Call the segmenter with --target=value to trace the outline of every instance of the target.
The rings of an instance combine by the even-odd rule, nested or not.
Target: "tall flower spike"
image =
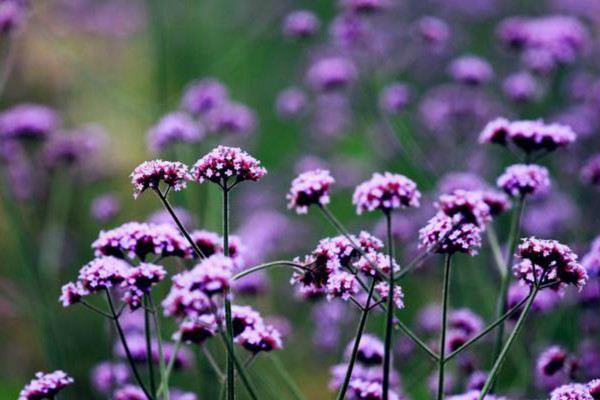
[[[260,180],[267,172],[265,168],[261,166],[259,161],[244,151],[238,148],[222,146],[218,146],[196,162],[192,169],[192,178],[197,182],[202,183],[207,180],[218,184],[225,189],[232,178],[235,182],[233,184],[247,180],[256,181]]]
[[[161,181],[170,189],[177,191],[185,188],[190,177],[187,166],[184,163],[159,160],[153,160],[144,162],[134,169],[130,176],[132,184],[134,187],[134,197],[136,198],[147,189],[159,190]]]
[[[378,209],[387,212],[397,208],[416,207],[420,205],[419,200],[422,194],[418,191],[416,183],[403,175],[386,172],[382,174],[378,173],[374,173],[371,179],[362,183],[356,187],[353,197],[353,202],[359,215],[364,212],[371,211]]]
[[[328,170],[317,170],[305,172],[301,174],[293,180],[290,190],[286,197],[288,201],[288,208],[294,208],[298,214],[305,214],[311,205],[318,205],[322,206],[328,204],[330,200],[329,195],[329,189],[332,184],[335,183],[335,179],[331,176]]]

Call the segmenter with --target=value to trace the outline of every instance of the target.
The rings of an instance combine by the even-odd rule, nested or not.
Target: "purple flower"
[[[290,87],[280,92],[277,97],[276,104],[276,109],[279,116],[283,119],[293,119],[299,117],[305,109],[307,105],[307,98],[305,92],[296,87]]]
[[[165,269],[161,266],[146,263],[142,263],[138,266],[127,270],[124,281],[120,285],[125,288],[125,293],[123,299],[130,307],[132,311],[142,306],[141,302],[144,295],[150,292],[151,287],[163,280],[166,275]]]
[[[130,377],[129,368],[126,364],[109,362],[110,361],[104,361],[95,366],[92,370],[90,380],[93,387],[99,392],[103,394],[108,394],[116,387],[118,387],[126,383]]]
[[[247,135],[251,133],[256,129],[257,121],[254,111],[245,105],[240,103],[231,102],[227,102],[211,109],[206,114],[204,120],[208,132],[212,134],[218,134]]]
[[[387,275],[391,271],[389,259],[389,255],[379,252],[374,251],[370,251],[365,253],[365,255],[360,257],[356,264],[356,268],[367,276],[378,277],[379,271]],[[393,260],[394,271],[398,272],[400,269],[399,265]]]
[[[246,329],[235,338],[235,342],[243,347],[247,350],[253,353],[264,352],[280,349],[283,347],[281,336],[279,332],[273,326],[259,324],[249,329]]]
[[[177,227],[177,226],[169,212],[163,208],[162,208],[152,213],[147,219],[147,222],[151,224],[158,225],[162,225],[167,224],[172,226]],[[188,211],[184,207],[174,206],[173,210],[175,214],[179,220],[186,229],[191,229],[194,225],[194,216]]]
[[[179,337],[185,343],[192,343],[200,345],[210,338],[216,335],[218,328],[218,324],[213,314],[205,314],[185,321],[180,324],[179,329],[173,336],[173,340],[179,340]]]
[[[31,400],[52,399],[64,388],[74,383],[74,380],[64,372],[59,370],[49,373],[37,372],[34,379],[22,389],[17,400]]]
[[[490,64],[482,58],[471,55],[466,55],[452,61],[448,68],[448,72],[453,79],[458,82],[470,85],[479,85],[491,81],[495,75]]]
[[[517,247],[517,256],[522,260],[512,268],[516,277],[521,280],[523,284],[531,286],[542,277],[544,278],[541,284],[557,281],[553,288],[559,290],[568,285],[575,285],[580,291],[589,278],[584,267],[578,263],[577,256],[569,247],[554,240],[544,240],[531,237],[523,239],[521,244]]]
[[[371,179],[362,183],[356,187],[352,200],[359,215],[366,211],[372,211],[379,209],[387,213],[396,208],[417,207],[420,205],[419,200],[422,194],[418,191],[416,183],[403,175],[386,172],[382,174],[378,173],[374,173]]]
[[[490,214],[494,217],[504,213],[511,208],[511,203],[508,197],[504,193],[494,190],[485,190],[481,192],[483,202],[487,204],[490,210]]]
[[[221,105],[228,101],[228,92],[225,86],[220,82],[213,78],[206,78],[199,81],[192,82],[186,89],[181,102],[182,108],[194,115],[202,115],[216,107]]]
[[[391,6],[390,0],[340,0],[340,6],[347,11],[354,13],[372,13],[381,11]]]
[[[83,297],[90,293],[84,288],[80,282],[72,283],[74,282],[70,282],[62,286],[61,295],[58,300],[62,303],[63,307],[67,307],[77,303],[81,300],[82,296]]]
[[[587,385],[590,395],[596,400],[600,399],[600,379],[595,379],[591,381],[587,383]]]
[[[260,314],[250,306],[246,306],[232,305],[232,315],[233,331],[234,337],[238,336],[246,330],[248,329],[252,329],[265,324]]]
[[[297,10],[290,13],[285,17],[282,30],[284,35],[289,38],[306,38],[314,35],[320,27],[320,22],[317,16],[312,11],[306,10]]]
[[[326,289],[327,293],[327,298],[330,300],[334,298],[342,298],[343,300],[347,300],[359,292],[359,285],[356,276],[351,273],[343,271],[337,271],[330,274],[327,281],[327,285]]]
[[[86,292],[91,293],[97,292],[115,286],[123,281],[128,272],[128,267],[125,262],[117,258],[109,256],[102,256],[91,261],[80,269],[78,277],[78,281]]]
[[[92,203],[90,207],[90,213],[93,218],[99,222],[106,222],[114,218],[119,212],[121,208],[121,204],[117,197],[111,194],[107,194],[95,198]]]
[[[393,300],[396,309],[400,309],[404,308],[404,294],[402,288],[398,285],[394,285]],[[384,281],[376,283],[375,289],[379,295],[382,301],[387,301],[389,293],[389,284]]]
[[[451,218],[444,213],[439,213],[429,220],[426,226],[419,231],[419,249],[433,249],[436,253],[447,254],[452,254],[458,252],[466,253],[472,256],[477,254],[477,250],[481,245],[481,230],[477,225],[470,223],[465,223],[455,226]]]
[[[460,309],[454,310],[450,313],[448,320],[448,324],[451,328],[460,330],[466,334],[469,338],[476,335],[478,333],[483,330],[484,325],[483,321],[480,316],[475,313],[471,310],[467,308]]]
[[[509,137],[509,131],[511,126],[511,122],[505,118],[497,118],[487,123],[480,135],[479,140],[480,143],[491,143],[504,145],[508,143]]]
[[[519,103],[529,102],[536,99],[540,93],[540,88],[534,77],[527,72],[523,71],[523,72],[514,73],[506,77],[502,84],[502,89],[506,97],[512,101]]]
[[[417,20],[413,25],[412,30],[419,40],[429,46],[435,49],[443,48],[447,44],[451,37],[451,31],[447,23],[440,19],[432,16],[424,16]]]
[[[106,255],[121,258],[127,257],[132,258],[138,257],[143,261],[149,254],[153,254],[163,257],[173,256],[186,258],[191,257],[192,249],[188,243],[175,227],[170,224],[157,225],[153,224],[133,222],[129,222],[118,227],[107,231],[101,231],[97,239],[91,244],[96,256]]]
[[[451,193],[459,189],[467,191],[479,191],[487,189],[489,186],[482,177],[474,173],[468,172],[449,172],[442,176],[438,183],[438,191],[441,193]]]
[[[560,298],[557,294],[552,291],[539,291],[532,305],[531,311],[543,313],[547,312],[555,308]],[[510,284],[507,297],[507,308],[510,310],[530,295],[530,290],[528,287],[524,286],[517,282]],[[515,319],[519,316],[516,312],[511,318]]]
[[[433,334],[438,332],[440,324],[441,316],[441,306],[435,302],[434,304],[430,304],[420,309],[417,318],[417,324],[420,330],[428,334]]]
[[[183,112],[174,112],[165,115],[148,131],[148,141],[150,149],[157,152],[164,150],[174,143],[195,143],[202,139],[204,132],[202,125]]]
[[[453,223],[458,224],[469,223],[474,224],[483,230],[485,228],[485,224],[491,221],[491,211],[489,206],[485,201],[481,192],[468,191],[459,189],[449,194],[442,194],[434,205],[438,210],[452,219]]]
[[[572,200],[566,195],[559,193],[554,193],[534,202],[527,209],[523,217],[523,226],[524,230],[531,234],[543,236],[550,236],[565,232],[570,228],[576,225],[578,218],[578,209]]]
[[[596,186],[600,186],[600,154],[595,154],[588,159],[585,163],[581,170],[581,179],[587,184]]]
[[[160,190],[160,183],[164,182],[168,188],[177,191],[184,189],[187,185],[187,180],[191,179],[187,166],[184,163],[159,160],[153,160],[144,162],[134,169],[130,176],[132,184],[134,187],[134,197],[136,198],[147,189]]]
[[[0,3],[0,33],[6,35],[11,33],[22,25],[26,16],[28,8],[28,2],[25,0],[5,0]]]
[[[379,99],[379,108],[383,111],[390,114],[397,114],[404,110],[408,104],[410,99],[410,92],[408,86],[405,84],[396,82],[398,83],[393,83],[385,87],[380,94]]]
[[[384,353],[384,344],[377,336],[367,333],[362,336],[360,341],[356,361],[366,366],[383,365]],[[348,344],[345,352],[346,358],[350,357],[354,343],[352,342]]]
[[[42,155],[44,164],[49,168],[68,167],[74,167],[83,165],[87,162],[89,163],[98,152],[101,147],[105,132],[101,128],[90,125],[84,127],[79,131],[74,132],[70,134],[53,134],[45,144]]]
[[[309,85],[315,90],[322,91],[344,88],[357,79],[358,75],[358,71],[355,65],[350,59],[338,56],[331,56],[319,60],[312,64],[307,72],[306,79]]]
[[[476,400],[479,398],[480,392],[479,390],[472,390],[465,393],[446,397],[446,400]],[[505,398],[503,397],[498,397],[494,395],[486,394],[485,399],[486,400],[505,400]]]
[[[169,395],[170,395],[170,399],[175,400],[198,400],[197,395],[191,392],[185,392],[181,390],[177,389],[171,389]]]
[[[192,170],[192,178],[202,184],[206,179],[225,187],[230,179],[234,179],[236,184],[245,180],[258,181],[267,173],[266,169],[260,165],[260,161],[251,156],[239,148],[218,146],[195,163]]]
[[[483,387],[488,377],[488,373],[483,371],[474,371],[468,377],[466,382],[465,387],[468,391],[475,390],[480,391]]]
[[[0,115],[0,138],[5,139],[45,139],[55,132],[60,124],[60,120],[55,111],[48,107],[42,105],[32,104],[21,104],[3,111]]]
[[[208,257],[221,251],[222,251],[221,246],[222,239],[219,235],[213,232],[205,230],[196,230],[189,233],[192,239],[206,257]]]
[[[298,214],[302,214],[307,213],[309,206],[314,205],[324,206],[329,203],[329,189],[332,184],[335,183],[335,179],[331,176],[329,171],[317,169],[313,171],[309,171],[302,173],[292,181],[290,191],[286,197],[288,200],[288,208],[294,208]]]
[[[508,167],[502,175],[497,179],[497,185],[512,197],[521,197],[526,195],[544,193],[548,191],[550,186],[549,172],[546,168],[538,165],[530,164],[516,164]]]
[[[383,400],[383,387],[381,383],[377,382],[367,381],[359,379],[353,379],[350,383],[349,387],[350,395],[349,399],[362,400]],[[397,393],[393,390],[389,390],[387,399],[392,400],[398,400],[400,399]]]
[[[550,394],[549,400],[594,400],[591,394],[588,386],[583,384],[572,383],[565,385],[561,386],[553,390]]]
[[[550,390],[568,382],[573,364],[566,350],[559,346],[551,346],[543,351],[537,358],[535,371],[536,385],[541,388],[546,390]]]
[[[192,269],[175,275],[172,279],[173,283],[173,287],[190,291],[190,292],[199,291],[210,297],[217,294],[225,294],[231,283],[231,275],[234,268],[233,261],[229,258],[219,254],[215,254],[203,260]]]
[[[140,387],[132,385],[127,385],[123,387],[116,390],[113,396],[113,400],[146,400],[147,398],[144,392]]]

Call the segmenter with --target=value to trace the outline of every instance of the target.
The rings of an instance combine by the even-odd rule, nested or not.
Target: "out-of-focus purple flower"
[[[211,151],[196,162],[191,172],[193,179],[202,184],[206,180],[213,182],[225,187],[231,178],[236,183],[241,182],[246,180],[257,181],[261,179],[267,172],[265,168],[261,166],[259,161],[244,151],[238,148],[222,146],[218,146]]]
[[[184,189],[187,185],[187,180],[191,179],[188,168],[185,164],[178,162],[174,162],[159,160],[153,160],[144,162],[134,169],[130,176],[132,184],[134,187],[134,197],[136,198],[147,189],[159,190],[161,181],[169,187],[167,188],[177,191]]]
[[[571,198],[563,194],[557,193],[546,197],[529,205],[523,217],[523,226],[524,230],[531,234],[536,235],[549,237],[564,232],[569,228],[575,225],[578,219],[578,210]]]
[[[397,114],[404,110],[410,101],[410,92],[408,86],[402,83],[396,82],[385,87],[380,94],[379,99],[379,108],[383,111],[390,114]]]
[[[451,193],[459,189],[467,191],[478,191],[490,188],[489,186],[481,176],[470,172],[449,172],[441,177],[438,183],[438,191],[441,193]]]
[[[421,331],[425,333],[430,334],[436,333],[439,329],[441,317],[441,306],[435,302],[434,304],[430,304],[422,308],[419,312],[417,318],[417,325]]]
[[[333,300],[331,301],[323,301],[316,304],[311,313],[314,324],[314,332],[312,336],[314,344],[320,349],[332,349],[336,347],[341,338],[341,334],[344,323],[348,321],[349,315],[347,312],[347,305],[340,300]]]
[[[354,13],[372,13],[381,11],[391,6],[391,0],[340,0],[340,6],[345,10]]]
[[[412,31],[417,38],[428,46],[434,49],[443,49],[451,38],[451,30],[446,22],[436,17],[430,16],[424,16],[417,20],[412,27]]]
[[[34,104],[21,104],[12,107],[0,113],[0,138],[5,139],[38,139],[42,140],[47,138],[56,131],[60,123],[60,119],[54,110],[46,106]]]
[[[276,104],[276,109],[280,117],[287,120],[299,117],[304,111],[307,105],[307,97],[303,90],[296,87],[290,87],[280,92],[277,97]]]
[[[445,379],[443,389],[443,393],[446,395],[452,392],[455,387],[457,383],[456,380],[456,376],[450,371],[448,371],[445,376]],[[431,396],[435,396],[438,390],[438,373],[432,373],[427,380],[427,387],[431,395]],[[445,396],[446,399],[451,399],[453,396]],[[476,397],[473,399],[476,400]]]
[[[169,390],[169,393],[170,399],[175,400],[198,400],[197,396],[195,393],[191,392],[186,392],[179,389],[174,388]]]
[[[542,284],[556,281],[557,283],[552,286],[555,290],[560,290],[568,285],[575,285],[580,291],[589,278],[584,267],[577,262],[578,257],[569,247],[554,240],[545,240],[531,237],[523,239],[517,250],[517,255],[521,261],[513,267],[514,274],[524,285],[531,286],[542,277],[545,279],[537,284]]]
[[[204,120],[208,132],[212,134],[220,134],[247,135],[255,131],[257,124],[257,118],[253,110],[244,104],[233,102],[227,102],[213,108],[206,113]]]
[[[90,207],[90,214],[96,221],[104,223],[114,218],[120,212],[121,208],[120,202],[117,197],[111,194],[105,194],[94,199]]]
[[[358,214],[373,211],[379,209],[387,213],[397,208],[418,207],[421,194],[418,190],[416,183],[403,175],[386,172],[382,174],[378,173],[374,173],[371,179],[362,183],[356,187],[352,200]]]
[[[521,71],[510,75],[505,78],[502,84],[502,89],[505,96],[512,101],[519,103],[529,102],[534,100],[540,95],[540,88],[534,77],[529,73],[525,71]]]
[[[480,392],[479,390],[472,390],[465,393],[446,397],[446,400],[476,400],[479,398]],[[485,399],[486,400],[507,400],[503,397],[499,397],[494,395],[488,394],[486,394]]]
[[[545,390],[550,390],[564,384],[568,383],[573,365],[572,361],[566,350],[559,346],[550,346],[541,353],[537,358],[535,371],[536,385]]]
[[[588,159],[585,163],[581,170],[581,179],[587,184],[596,186],[600,186],[600,154],[595,154]]]
[[[504,213],[511,208],[511,203],[508,197],[504,193],[494,190],[485,190],[481,192],[483,201],[487,204],[490,210],[490,214],[494,217]]]
[[[116,363],[105,361],[95,366],[92,370],[90,380],[93,387],[99,392],[103,394],[110,394],[112,390],[125,384],[130,377],[129,368],[126,364],[120,363]]]
[[[594,379],[600,375],[600,345],[593,340],[585,340],[580,345],[577,356],[577,361],[578,371],[587,379]],[[595,314],[595,311],[591,312]]]
[[[290,249],[290,245],[285,238],[292,232],[298,234],[289,218],[285,215],[276,211],[266,210],[258,210],[258,211],[247,215],[245,220],[236,233],[251,251],[247,252],[246,258],[249,265],[257,264],[264,261],[273,253]],[[266,277],[260,279],[267,283]]]
[[[325,136],[328,137],[335,137],[341,134],[349,126],[352,116],[351,106],[348,97],[339,93],[331,92],[318,94],[314,101],[312,120],[311,124],[312,128],[319,137]]]
[[[561,298],[558,295],[552,291],[540,291],[535,298],[531,308],[531,312],[536,312],[545,313],[555,308]],[[518,283],[512,283],[509,287],[507,298],[507,308],[511,309],[529,296],[530,292],[529,288]],[[511,315],[511,318],[516,319],[519,314],[518,313]]]
[[[168,211],[164,209],[161,209],[154,212],[148,217],[147,222],[151,224],[159,225],[168,224],[175,226],[177,225]],[[186,229],[191,229],[194,225],[194,216],[188,211],[184,207],[174,206],[173,210],[179,220]]]
[[[391,215],[392,221],[392,233],[394,240],[401,243],[405,243],[415,238],[415,233],[419,227],[419,216],[414,214],[407,215],[404,213],[395,213]],[[380,237],[385,237],[386,233],[386,217],[382,217],[375,226],[374,231],[375,234]]]
[[[525,64],[540,72],[546,72],[561,64],[571,64],[579,57],[589,44],[589,34],[585,26],[576,17],[561,15],[552,15],[531,18],[521,17],[513,17],[503,20],[497,28],[497,36],[502,43],[510,48],[523,52]],[[542,65],[540,60],[544,60]]]
[[[124,280],[120,285],[125,288],[125,292],[123,299],[129,306],[133,310],[134,310],[142,306],[142,297],[150,292],[151,287],[163,280],[166,275],[166,271],[162,266],[146,263],[141,263],[141,264],[128,270],[125,275]]]
[[[281,349],[283,345],[280,333],[274,327],[267,325],[259,325],[249,329],[245,329],[241,334],[236,337],[235,342],[243,347],[247,350],[253,353],[263,352],[268,352],[274,350]]]
[[[465,386],[466,390],[470,391],[473,390],[481,390],[486,382],[489,373],[482,371],[474,371],[468,376]]]
[[[596,106],[590,102],[588,103],[582,103],[568,106],[552,117],[552,121],[564,125],[569,126],[577,133],[578,137],[585,138],[589,138],[593,136],[600,127],[600,117],[596,111]],[[592,87],[591,91],[594,92],[594,87]]]
[[[158,225],[152,224],[133,222],[129,222],[118,227],[107,231],[101,231],[97,240],[91,244],[96,256],[100,256],[104,255],[122,258],[128,257],[132,258],[139,257],[142,261],[150,254],[154,254],[163,257],[173,256],[186,258],[191,256],[192,250],[190,246],[185,239],[174,226],[167,224]]]
[[[199,141],[204,136],[204,131],[202,126],[184,112],[175,112],[164,115],[148,132],[148,143],[151,150],[156,152],[163,151],[171,145],[177,143],[194,143]]]
[[[191,83],[185,90],[181,103],[182,108],[194,115],[202,115],[211,110],[227,102],[228,100],[228,89],[220,82],[213,78],[205,78]]]
[[[17,400],[29,400],[52,399],[64,388],[73,384],[74,380],[64,372],[59,370],[50,373],[36,372],[35,378],[22,389]]]
[[[538,194],[548,192],[550,185],[549,173],[546,168],[538,165],[530,164],[515,164],[508,167],[502,175],[497,179],[497,186],[513,197],[522,197],[526,195]]]
[[[558,148],[567,146],[576,140],[576,135],[570,127],[568,126],[555,123],[547,124],[540,120],[533,120],[509,121],[503,118],[498,118],[488,123],[482,132],[479,139],[480,143],[493,143],[505,145],[510,142],[527,153],[539,151],[552,151]]]
[[[55,134],[46,142],[43,151],[43,162],[48,168],[69,167],[81,166],[92,159],[100,149],[104,132],[93,126],[87,126],[78,131],[68,134]]]
[[[458,82],[470,85],[479,85],[488,82],[493,79],[494,75],[492,67],[485,59],[472,55],[467,55],[458,58],[452,61],[448,68],[448,72],[453,79]]]
[[[213,232],[205,230],[197,230],[190,232],[192,239],[205,256],[208,257],[221,251],[221,244],[222,240],[219,235]]]
[[[25,0],[4,0],[0,2],[0,33],[4,35],[8,35],[20,27],[25,20],[28,9],[28,2]]]
[[[218,325],[214,315],[210,314],[206,314],[183,321],[180,325],[178,330],[173,336],[173,340],[177,340],[181,339],[184,343],[192,343],[200,345],[210,338],[216,335],[218,329]]]
[[[462,308],[460,309],[452,310],[449,315],[448,320],[448,324],[451,328],[460,330],[464,332],[469,336],[473,336],[483,330],[484,324],[482,318],[471,310],[467,308]]]
[[[334,18],[329,27],[329,31],[332,41],[341,48],[352,50],[357,48],[361,48],[368,43],[373,34],[373,29],[366,19],[351,13],[343,13]]]
[[[287,15],[284,20],[282,29],[285,36],[289,38],[306,38],[314,35],[318,30],[320,26],[320,21],[316,15],[312,11],[306,10],[296,10]]]
[[[303,214],[307,213],[308,209],[311,205],[316,205],[323,206],[329,204],[329,189],[331,185],[335,183],[335,179],[331,176],[329,171],[317,169],[313,171],[309,171],[302,173],[292,181],[290,191],[286,197],[288,201],[288,208],[294,208],[298,214]]]
[[[118,389],[117,389],[113,395],[113,400],[143,400],[147,398],[144,392],[140,387],[132,385],[126,385]]]
[[[377,336],[367,333],[362,336],[360,341],[356,361],[366,366],[380,365],[383,363],[384,355],[384,344]],[[350,357],[354,343],[352,342],[348,344],[346,351],[346,358]]]
[[[311,65],[307,72],[306,77],[307,82],[314,90],[323,91],[343,88],[354,82],[358,76],[358,70],[351,59],[340,56],[330,56],[318,60]]]
[[[587,385],[575,383],[571,383],[559,387],[553,390],[550,394],[549,400],[595,400],[590,393],[590,391]]]
[[[419,249],[433,249],[436,253],[447,254],[452,254],[458,252],[466,253],[472,256],[477,254],[477,250],[481,245],[481,230],[477,225],[470,223],[464,223],[457,226],[453,223],[452,218],[440,212],[428,221],[427,225],[419,230]]]

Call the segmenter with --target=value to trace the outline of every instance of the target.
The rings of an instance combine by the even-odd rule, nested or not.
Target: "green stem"
[[[536,296],[539,290],[539,286],[535,286],[515,326],[507,341],[496,359],[492,368],[477,400],[483,400],[485,396],[491,389],[497,375],[505,359],[512,344],[518,335],[524,324],[524,322],[530,310]]]
[[[525,200],[522,195],[518,200],[512,219],[508,240],[507,247],[506,262],[502,264],[504,267],[501,271],[501,283],[500,292],[496,307],[496,317],[499,318],[506,310],[508,299],[508,289],[510,281],[510,276],[509,269],[512,265],[515,250],[519,233],[520,223],[524,207]],[[494,348],[493,359],[496,359],[501,351],[504,335],[505,324],[501,323],[498,328],[496,335]]]
[[[253,273],[264,269],[268,269],[274,267],[290,267],[301,270],[307,269],[301,264],[290,261],[281,260],[279,261],[275,261],[262,264],[246,269],[234,275],[232,279],[235,281]]]
[[[274,366],[276,371],[277,371],[292,394],[295,400],[305,400],[305,398],[301,391],[284,367],[279,358],[276,354],[271,353],[270,358]]]
[[[242,366],[235,355],[233,346],[226,335],[221,330],[220,335],[226,347],[229,358],[232,360],[232,363],[237,371],[248,393],[253,400],[257,400],[258,399],[252,386],[249,381],[245,372]]]
[[[111,313],[117,329],[121,343],[123,347],[131,369],[136,380],[138,384],[141,388],[144,393],[149,400],[153,400],[153,396],[149,393],[138,371],[128,345],[127,342],[126,337],[120,323],[116,312],[114,306],[109,290],[105,289],[106,294],[109,307]]]
[[[158,312],[155,306],[151,293],[149,293],[145,296],[147,296],[148,302],[152,311],[152,315],[155,329],[158,349],[159,357],[159,370],[161,378],[161,385],[163,385],[165,389],[164,396],[164,400],[170,400],[169,383],[168,377],[165,376],[166,372],[165,359],[163,347],[160,327],[158,315]],[[159,396],[157,392],[157,398]]]
[[[225,376],[218,364],[206,346],[202,346],[202,351],[214,372],[217,376],[219,380],[219,381],[223,381]]]
[[[501,277],[505,275],[506,266],[505,265],[504,260],[498,239],[497,234],[492,224],[490,224],[486,229],[488,240],[494,259],[497,268]]]
[[[451,255],[447,253],[445,260],[444,277],[443,290],[442,307],[441,332],[439,346],[440,355],[439,362],[438,390],[437,395],[437,400],[442,400],[444,395],[444,375],[445,365],[444,361],[445,357],[446,337],[449,296],[451,271]]]
[[[160,396],[161,393],[168,393],[168,383],[179,351],[182,345],[182,339],[183,335],[180,332],[176,341],[173,349],[172,354],[166,367],[163,378],[159,387],[157,391],[157,395]],[[168,394],[165,395],[168,396]]]
[[[368,294],[365,307],[363,309],[357,330],[355,337],[351,355],[348,364],[344,380],[338,393],[337,400],[343,400],[350,382],[361,339],[363,334],[370,308],[370,303],[372,299],[376,282],[373,278]]]
[[[149,379],[150,393],[156,393],[156,384],[154,374],[154,370],[152,352],[152,338],[150,320],[150,311],[148,308],[148,301],[146,296],[144,296],[144,326],[145,334],[146,350],[147,364]]]
[[[225,296],[224,301],[226,332],[226,340],[228,348],[232,348],[232,352],[228,352],[226,365],[227,385],[227,390],[228,400],[235,400],[235,381],[233,353],[233,328],[231,307],[230,296],[229,292]],[[222,220],[223,250],[225,256],[229,258],[229,191],[226,186],[223,186],[222,191]]]
[[[391,214],[389,211],[385,213],[387,232],[388,255],[389,269],[390,267],[388,286],[387,313],[385,333],[385,340],[383,374],[383,382],[382,386],[383,392],[383,400],[388,400],[389,396],[389,384],[391,364],[393,327],[394,313],[394,245],[392,231],[392,221]]]

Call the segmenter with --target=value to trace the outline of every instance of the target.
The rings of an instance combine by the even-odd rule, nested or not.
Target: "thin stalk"
[[[510,281],[509,269],[511,266],[513,261],[516,244],[519,233],[520,223],[524,207],[524,198],[522,195],[518,201],[513,216],[510,229],[507,246],[506,262],[504,263],[504,267],[501,271],[501,283],[500,292],[496,307],[496,317],[499,318],[506,310],[508,299],[508,288]],[[504,336],[504,330],[505,324],[501,323],[498,328],[496,335],[494,348],[493,359],[497,358],[501,350]]]
[[[149,400],[154,400],[153,396],[149,393],[138,371],[130,351],[124,332],[122,328],[115,310],[114,306],[109,290],[105,288],[105,290],[110,311],[114,319],[118,334],[125,352],[131,369],[136,381],[141,388],[144,393]]]
[[[486,229],[488,240],[496,265],[501,277],[504,277],[506,268],[504,260],[498,239],[497,234],[492,224],[490,224]]]
[[[232,360],[232,362],[240,377],[248,393],[253,400],[258,400],[253,388],[242,366],[238,360],[235,356],[234,349],[226,334],[220,331],[221,337],[226,347],[229,356]]]
[[[512,316],[517,311],[528,301],[529,297],[528,295],[516,305],[508,311],[502,316],[498,319],[489,325],[474,337],[449,354],[444,361],[445,363],[449,361],[457,355],[471,346],[484,337],[497,326],[502,323],[508,318]]]
[[[225,379],[225,375],[221,370],[217,362],[212,355],[206,346],[202,346],[202,352],[206,358],[209,363],[209,364],[221,382]]]
[[[233,328],[230,296],[229,292],[225,294],[224,303],[225,313],[226,335],[227,347],[232,349],[232,351],[228,353],[226,365],[227,385],[227,390],[228,400],[235,400],[235,382],[233,352]],[[224,256],[229,257],[229,191],[225,185],[222,189],[222,224],[223,246]]]
[[[97,313],[107,318],[112,320],[113,318],[113,316],[111,314],[107,313],[95,306],[83,300],[80,300],[80,303],[85,307],[91,310],[92,311]]]
[[[152,352],[152,338],[150,316],[150,312],[148,308],[148,302],[146,296],[144,296],[144,326],[145,334],[146,352],[147,364],[149,379],[149,384],[151,393],[156,393],[156,384],[154,374],[154,370]]]
[[[394,308],[394,245],[392,231],[392,223],[391,212],[385,212],[387,233],[388,255],[389,269],[390,267],[388,286],[389,286],[387,304],[387,313],[385,333],[385,340],[383,374],[383,382],[382,386],[383,392],[383,400],[388,400],[389,396],[390,369],[391,363],[391,357],[392,351],[391,347],[393,332]],[[369,304],[365,307],[368,308]]]
[[[492,368],[477,400],[483,400],[485,396],[491,389],[494,383],[496,377],[505,359],[512,344],[522,328],[536,296],[539,290],[539,286],[535,286],[532,293],[529,298],[512,332],[506,342],[499,355],[496,359]]]
[[[166,196],[159,189],[154,190],[165,208],[168,212],[179,229],[191,246],[193,250],[197,257],[202,258],[206,258],[205,254],[202,251],[197,245],[185,228],[177,216],[169,202]]]
[[[338,393],[337,400],[343,400],[344,398],[350,382],[359,347],[366,323],[370,308],[370,303],[372,299],[376,282],[374,278],[369,289],[366,305],[363,310],[356,333],[351,355],[348,364],[343,383]]]
[[[157,391],[157,395],[160,396],[161,393],[168,393],[168,382],[174,366],[178,353],[182,345],[182,336],[181,331],[178,335],[178,339],[176,340],[172,354],[166,367],[164,375],[160,385]],[[168,394],[165,395],[168,396]]]
[[[275,261],[262,264],[249,268],[240,272],[233,276],[233,281],[238,280],[246,276],[258,271],[274,267],[290,267],[301,270],[306,270],[308,269],[301,264],[290,261],[281,260],[279,261]]]
[[[159,370],[161,378],[161,384],[163,384],[163,379],[165,388],[164,397],[165,400],[170,400],[169,384],[168,377],[166,380],[165,377],[166,369],[164,352],[162,342],[161,333],[158,315],[157,310],[154,304],[154,301],[151,294],[149,292],[146,296],[148,300],[149,305],[152,311],[152,315],[156,334],[157,345],[158,349],[159,361]]]
[[[442,400],[444,395],[444,382],[445,362],[444,364],[445,354],[446,338],[448,306],[451,271],[451,255],[447,254],[445,259],[443,291],[441,325],[441,332],[439,346],[440,355],[439,362],[438,388],[437,397],[438,400]]]
[[[305,400],[305,398],[301,391],[284,367],[280,360],[276,354],[271,353],[269,358],[270,358],[273,364],[275,369],[279,374],[288,388],[295,400]]]

